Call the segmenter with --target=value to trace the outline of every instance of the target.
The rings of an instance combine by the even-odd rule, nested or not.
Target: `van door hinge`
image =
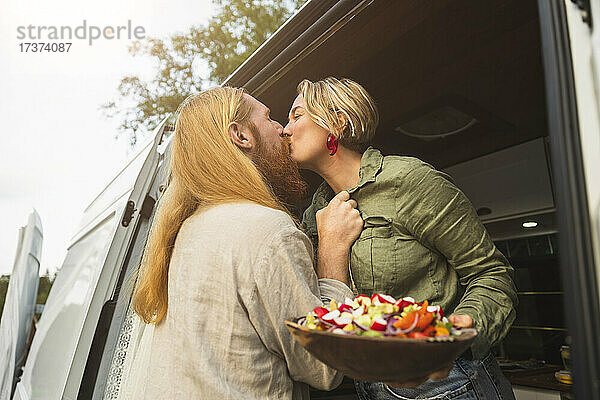
[[[588,24],[591,29],[592,27],[592,16],[591,11],[590,0],[571,0],[572,2],[576,4],[581,11],[582,17],[582,21],[587,24]]]
[[[137,209],[135,209],[135,203],[131,200],[130,199],[127,203],[123,217],[121,223],[122,227],[123,226],[127,228],[133,218],[133,215],[136,210],[137,212]]]

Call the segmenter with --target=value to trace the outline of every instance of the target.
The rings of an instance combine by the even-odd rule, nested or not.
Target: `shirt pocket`
[[[363,231],[352,247],[350,267],[353,281],[359,293],[369,295],[375,292],[384,293],[389,285],[390,277],[394,275],[396,248],[391,219],[384,216],[376,215],[369,216],[363,215],[364,225]]]
[[[411,296],[433,298],[439,294],[432,275],[435,264],[432,259],[432,252],[424,246],[410,234],[400,227],[394,228],[392,219],[379,215],[363,216],[364,229],[352,248],[350,268],[354,285],[360,294],[385,293],[396,297]]]
[[[432,252],[413,237],[405,234],[400,234],[395,236],[395,268],[392,274],[388,276],[388,281],[389,293],[396,297],[411,296],[420,301],[426,298],[431,301],[439,295],[439,290],[434,281],[434,276],[436,269],[436,264],[434,261]]]

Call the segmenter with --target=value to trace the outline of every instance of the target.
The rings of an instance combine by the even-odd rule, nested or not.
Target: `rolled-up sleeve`
[[[250,320],[267,349],[285,360],[291,378],[296,381],[300,381],[322,390],[331,390],[340,384],[343,376],[340,372],[325,365],[310,354],[299,344],[295,341],[285,325],[284,321],[305,315],[313,309],[332,299],[342,301],[347,297],[352,297],[352,291],[342,282],[329,279],[318,280],[313,265],[312,246],[308,237],[297,229],[285,229],[265,241],[259,253],[260,255],[253,270],[253,274],[255,287],[252,300],[247,305]]]
[[[340,281],[332,279],[326,278],[320,278],[319,281],[320,296],[322,303],[329,303],[332,299],[337,301],[339,303],[343,302],[347,298],[352,298],[354,297],[353,293],[348,286]]]
[[[504,337],[515,317],[515,310],[517,303],[516,289],[512,279],[514,271],[504,256],[495,246],[472,205],[465,195],[453,184],[447,175],[432,168],[426,164],[422,164],[408,173],[400,187],[403,213],[407,227],[421,243],[444,256],[451,267],[456,270],[459,280],[465,291],[453,313],[470,315],[479,333],[478,337],[472,348],[474,358],[484,356],[491,346]]]

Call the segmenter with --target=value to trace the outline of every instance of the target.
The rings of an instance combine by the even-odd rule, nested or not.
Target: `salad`
[[[304,318],[300,320],[299,324],[310,329],[321,330],[342,334],[377,337],[426,338],[439,337],[449,337],[454,334],[452,324],[444,316],[441,307],[429,305],[427,300],[421,303],[417,302],[412,297],[407,297],[397,300],[391,296],[383,294],[373,294],[372,296],[360,295],[353,299],[347,298],[344,303],[338,304],[332,299],[328,307],[317,307]]]

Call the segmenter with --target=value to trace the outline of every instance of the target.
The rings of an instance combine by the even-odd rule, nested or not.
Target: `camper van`
[[[348,77],[364,85],[377,102],[381,118],[374,146],[384,153],[415,156],[450,174],[474,205],[495,242],[514,267],[519,300],[517,319],[495,353],[518,399],[600,399],[600,300],[599,295],[600,253],[600,0],[392,0],[310,0],[227,78],[223,85],[242,87],[271,108],[271,116],[284,124],[299,82],[305,78],[315,80],[329,76]],[[141,323],[130,307],[131,282],[138,267],[155,208],[168,175],[166,159],[174,120],[164,120],[154,131],[153,138],[86,208],[36,328],[11,398],[15,400],[67,399],[135,399],[145,380],[143,366],[152,336],[152,326]],[[335,392],[312,392],[312,398],[356,399],[351,381],[346,381]],[[318,176],[304,175],[313,190],[319,183]]]

